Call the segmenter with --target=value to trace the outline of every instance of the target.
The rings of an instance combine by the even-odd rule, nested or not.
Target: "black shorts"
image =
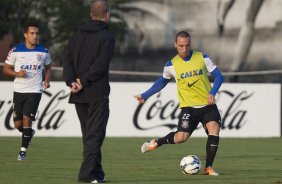
[[[179,117],[178,128],[178,130],[176,131],[189,132],[190,134],[190,136],[197,127],[200,121],[202,123],[204,128],[205,128],[206,123],[210,122],[211,121],[215,121],[219,123],[221,126],[221,118],[220,114],[216,105],[207,105],[207,106],[200,108],[184,107],[181,109],[181,113]],[[205,129],[207,134],[208,134],[207,130]]]
[[[23,115],[27,116],[33,120],[33,121],[35,120],[35,116],[37,112],[38,108],[41,98],[42,94],[40,93],[22,93],[14,92],[13,101],[14,120],[17,121],[21,120],[23,119]]]

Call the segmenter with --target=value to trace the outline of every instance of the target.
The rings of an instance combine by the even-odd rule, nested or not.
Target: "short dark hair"
[[[91,13],[93,18],[95,19],[99,19],[103,18],[106,13],[109,12],[109,5],[107,1],[105,0],[97,0],[93,2],[91,6]]]
[[[191,36],[188,32],[184,31],[181,31],[177,33],[175,37],[175,42],[176,42],[178,37],[187,38],[189,38],[187,37],[191,38]]]
[[[27,33],[29,28],[30,27],[34,27],[39,28],[39,25],[35,22],[28,22],[24,24],[24,33]]]

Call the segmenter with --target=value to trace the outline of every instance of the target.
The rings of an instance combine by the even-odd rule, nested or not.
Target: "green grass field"
[[[208,176],[202,175],[202,171],[197,175],[186,176],[180,172],[179,163],[182,157],[189,154],[197,154],[202,161],[202,166],[205,162],[205,138],[191,138],[188,142],[178,145],[166,145],[153,152],[143,155],[140,153],[140,146],[148,138],[106,138],[103,147],[103,161],[106,178],[109,183],[126,184],[167,184],[184,183],[207,184],[257,184],[261,183],[274,184],[282,184],[282,138],[263,138],[259,139],[249,138],[221,138],[220,145],[214,166],[221,176]],[[77,174],[80,166],[82,149],[81,138],[57,138],[35,137],[29,150],[27,160],[23,161],[17,161],[17,154],[19,150],[20,141],[20,137],[0,137],[0,184],[73,184],[77,183]]]

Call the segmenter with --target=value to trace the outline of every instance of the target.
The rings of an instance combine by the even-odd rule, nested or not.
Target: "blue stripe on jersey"
[[[207,54],[203,53],[203,57],[205,58],[209,58],[209,56]]]
[[[224,80],[224,79],[219,69],[217,68],[215,68],[211,73],[212,77],[216,78],[214,79],[214,83],[212,88],[210,92],[209,93],[213,95],[215,95],[218,91]]]
[[[26,43],[22,43],[17,45],[16,44],[14,51],[12,52],[36,52],[34,51],[39,52],[43,52],[47,53],[49,52],[48,49],[47,49],[41,45],[35,45],[37,46],[33,49],[28,49],[25,44]]]
[[[168,66],[172,66],[172,64],[171,60],[167,62],[165,66],[168,67]]]

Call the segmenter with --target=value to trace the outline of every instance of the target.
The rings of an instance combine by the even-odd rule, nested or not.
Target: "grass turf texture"
[[[261,183],[274,184],[282,184],[282,138],[221,138],[220,145],[214,165],[215,169],[222,175],[218,176],[206,176],[202,174],[203,169],[205,162],[205,150],[206,138],[193,138],[193,137],[185,143],[178,145],[165,145],[152,152],[143,155],[140,151],[140,147],[144,141],[151,139],[149,138],[106,138],[102,148],[103,154],[103,163],[106,174],[106,178],[109,183],[128,184],[169,184],[173,183],[222,184],[257,184]],[[23,161],[17,161],[17,155],[21,141],[19,137],[0,137],[0,184],[37,184],[41,183],[48,184],[76,184],[78,171],[80,166],[82,151],[81,138],[61,138],[35,137],[27,154],[27,160]],[[194,153],[202,160],[202,168],[199,174],[187,176],[181,173],[179,163],[183,156]]]

